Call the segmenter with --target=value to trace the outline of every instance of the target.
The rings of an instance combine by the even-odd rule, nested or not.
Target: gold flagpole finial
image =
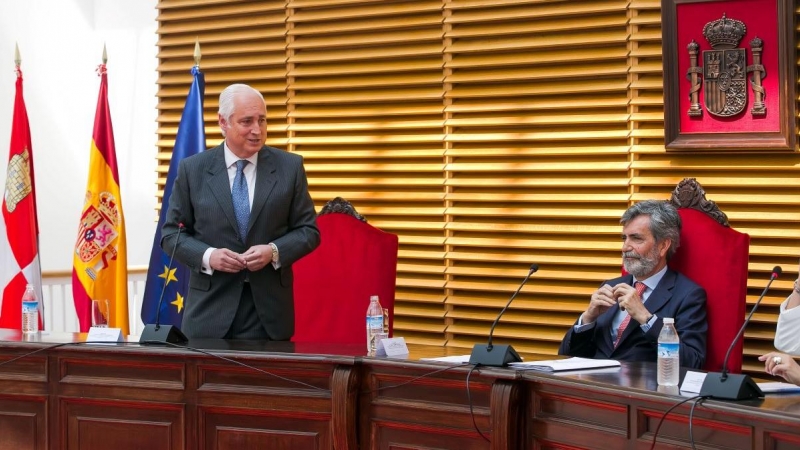
[[[102,58],[102,64],[106,64],[108,59],[107,55],[106,44],[104,43]]]
[[[193,55],[194,61],[195,66],[199,67],[201,58],[201,53],[200,49],[199,38],[196,38],[196,41]]]
[[[21,64],[21,59],[18,43],[15,43],[15,56],[14,58],[15,64],[18,68]]]

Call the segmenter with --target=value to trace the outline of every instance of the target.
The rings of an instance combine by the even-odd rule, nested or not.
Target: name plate
[[[707,374],[702,372],[691,371],[687,371],[680,389],[682,392],[695,393],[699,393],[701,389]]]
[[[380,339],[376,347],[376,356],[400,357],[407,356],[409,353],[408,349],[403,337],[399,337],[395,338],[390,338]]]
[[[88,342],[101,342],[116,343],[123,342],[123,336],[120,328],[91,327],[86,340]]]

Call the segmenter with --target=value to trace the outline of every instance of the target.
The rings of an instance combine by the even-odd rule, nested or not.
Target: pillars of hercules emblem
[[[750,41],[753,57],[753,65],[747,66],[747,72],[753,74],[750,84],[754,95],[754,104],[751,113],[754,116],[766,116],[766,107],[764,103],[765,94],[765,90],[761,84],[762,79],[765,77],[765,69],[761,62],[761,57],[763,49],[763,42],[760,38],[756,37]]]
[[[701,87],[700,79],[699,79],[703,71],[702,67],[698,67],[698,52],[699,46],[693,39],[687,47],[690,57],[690,66],[685,77],[690,80],[690,89],[689,93],[690,99],[690,106],[687,112],[688,116],[702,116],[702,109],[699,102],[699,91]]]

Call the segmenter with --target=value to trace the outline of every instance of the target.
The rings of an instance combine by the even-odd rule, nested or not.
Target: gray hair
[[[239,95],[257,95],[264,102],[264,97],[259,91],[248,85],[244,84],[232,84],[227,87],[220,93],[219,102],[219,115],[228,121],[234,112],[234,99]],[[225,134],[224,129],[222,132],[224,137]]]
[[[680,245],[680,233],[682,225],[680,216],[676,208],[670,203],[666,201],[654,200],[646,200],[635,204],[628,208],[622,216],[620,222],[624,226],[637,217],[641,215],[646,215],[650,217],[650,230],[657,243],[667,239],[672,241],[667,253],[668,260],[674,255]]]

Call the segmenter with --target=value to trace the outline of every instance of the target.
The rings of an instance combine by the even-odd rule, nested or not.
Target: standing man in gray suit
[[[192,270],[181,329],[188,338],[211,338],[289,340],[294,332],[293,263],[316,248],[321,243],[314,206],[308,191],[308,184],[301,156],[264,145],[267,136],[265,100],[260,92],[245,84],[234,84],[221,91],[219,103],[219,124],[225,141],[217,147],[181,160],[173,187],[168,213],[162,229],[161,248]]]

